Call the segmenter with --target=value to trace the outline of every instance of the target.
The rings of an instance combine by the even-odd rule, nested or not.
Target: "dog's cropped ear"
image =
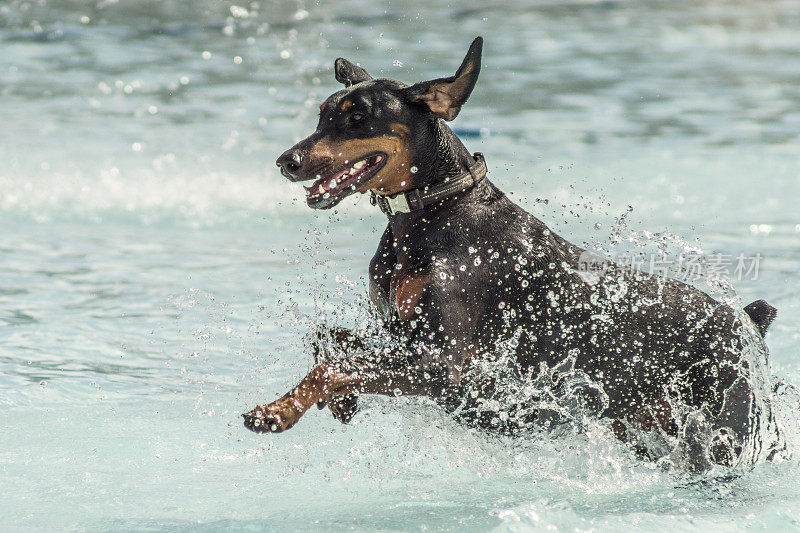
[[[483,39],[478,36],[472,43],[461,65],[455,75],[451,77],[422,82],[403,89],[404,96],[410,101],[426,105],[434,114],[448,121],[455,119],[459,113],[461,108],[469,97],[477,81],[481,67],[481,58]]]
[[[334,66],[335,76],[336,80],[348,87],[355,84],[373,79],[364,69],[354,64],[343,58],[336,58]]]

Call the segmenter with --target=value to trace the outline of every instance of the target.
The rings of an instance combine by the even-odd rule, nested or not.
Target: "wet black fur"
[[[379,308],[386,314],[387,326],[408,346],[423,346],[406,365],[407,372],[429,383],[439,383],[434,395],[449,399],[464,390],[464,379],[481,380],[469,371],[473,361],[493,355],[499,342],[518,336],[512,366],[519,377],[537,373],[542,362],[553,368],[566,360],[601,385],[608,401],[599,407],[600,416],[630,424],[653,402],[664,400],[701,409],[702,415],[688,423],[680,412],[670,414],[673,434],[697,424],[730,435],[736,450],[753,428],[747,362],[742,358],[744,338],[752,327],[744,315],[695,288],[675,280],[636,272],[599,259],[593,260],[595,278],[586,274],[584,249],[568,242],[512,201],[487,178],[472,189],[415,212],[391,216],[369,268],[370,283]],[[390,80],[372,80],[363,70],[354,74],[350,63],[337,61],[337,78],[349,87],[331,96],[315,133],[282,156],[282,161],[299,158],[322,136],[367,138],[389,132],[389,123],[403,123],[409,130],[417,173],[408,175],[416,188],[423,187],[462,173],[473,160],[469,152],[441,117],[410,95],[421,89]],[[420,313],[411,320],[399,321],[390,287],[394,271],[428,271],[432,278],[419,303]],[[745,308],[761,337],[776,314],[773,308],[761,300]],[[336,104],[346,96],[356,104],[343,113]],[[365,115],[355,126],[351,118],[356,110]],[[291,179],[311,179],[299,169]],[[731,457],[712,457],[711,461],[732,462]],[[479,386],[491,391],[492,382]],[[702,469],[706,459],[696,460]],[[342,200],[336,197],[327,208]]]

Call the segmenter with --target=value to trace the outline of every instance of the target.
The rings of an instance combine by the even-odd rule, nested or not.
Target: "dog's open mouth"
[[[386,164],[387,155],[383,153],[374,153],[364,157],[353,163],[349,163],[345,168],[330,175],[324,176],[317,180],[310,187],[305,187],[307,203],[311,208],[325,209],[333,206],[346,196],[354,192]]]

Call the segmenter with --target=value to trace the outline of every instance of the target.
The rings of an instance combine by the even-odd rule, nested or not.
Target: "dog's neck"
[[[435,145],[432,160],[427,166],[428,173],[421,176],[419,182],[428,185],[436,185],[465,172],[474,161],[473,157],[454,132],[440,119],[431,120],[432,136]]]
[[[381,210],[389,216],[389,222],[396,234],[403,234],[398,229],[411,223],[420,218],[429,217],[442,210],[449,210],[459,203],[473,196],[468,192],[476,187],[482,188],[484,198],[487,187],[492,188],[485,180],[486,167],[482,157],[473,156],[451,129],[440,120],[430,122],[430,129],[427,133],[428,148],[422,151],[423,157],[417,157],[415,166],[419,169],[414,174],[413,189],[385,199],[373,197],[373,203],[379,204]],[[399,195],[403,197],[402,203],[394,204]]]

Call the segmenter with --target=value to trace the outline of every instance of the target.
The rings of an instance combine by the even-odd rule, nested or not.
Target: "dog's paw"
[[[243,414],[244,422],[245,427],[257,433],[268,433],[266,432],[278,433],[286,430],[292,427],[299,419],[302,413],[295,404],[293,400],[289,398],[282,398],[270,404],[258,407],[247,413]]]
[[[329,402],[329,408],[334,418],[343,423],[349,423],[357,411],[358,407],[357,395],[347,395],[332,398]]]
[[[329,408],[334,418],[345,424],[349,422],[358,410],[358,404],[357,395],[350,395],[335,397],[329,400],[322,400],[317,403],[317,407],[320,409]]]

